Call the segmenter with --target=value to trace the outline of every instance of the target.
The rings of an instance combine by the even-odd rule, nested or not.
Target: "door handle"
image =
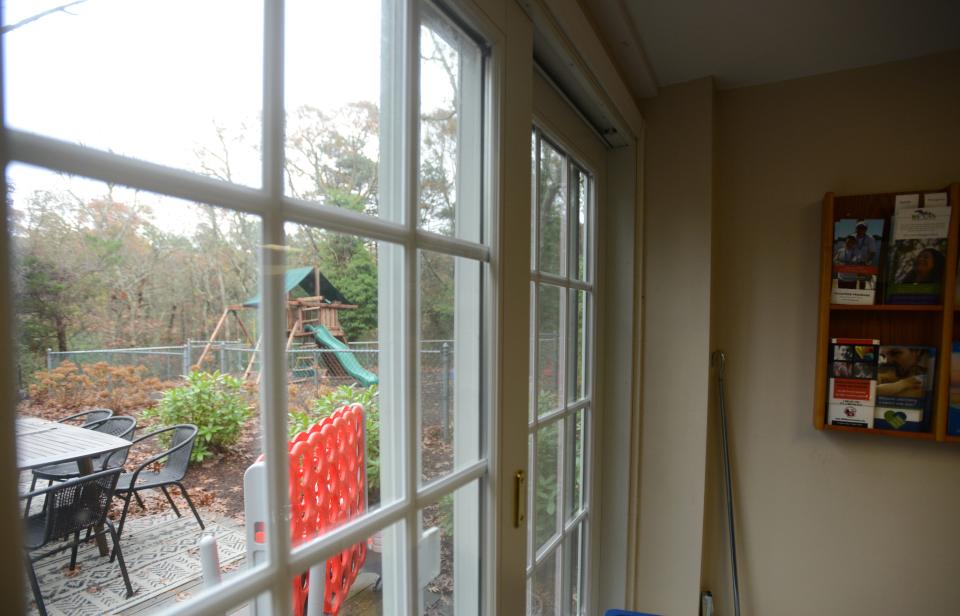
[[[517,470],[515,474],[515,528],[520,528],[525,524],[527,511],[526,486],[526,476],[524,470]]]

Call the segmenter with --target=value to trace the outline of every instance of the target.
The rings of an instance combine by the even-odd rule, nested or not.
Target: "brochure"
[[[928,346],[882,345],[879,349],[879,362],[877,375],[876,400],[874,428],[919,432],[929,431],[934,388],[936,348]]]
[[[885,220],[881,219],[841,219],[834,223],[833,270],[831,293],[831,304],[858,304],[867,305],[876,303],[876,293]]]
[[[855,339],[833,338],[830,346],[828,406],[827,418],[828,424],[868,428],[873,427],[875,414],[879,344],[879,339]]]
[[[887,273],[886,302],[893,304],[936,304],[940,302],[944,277],[951,209],[947,207],[913,209],[904,208],[895,212],[892,224]]]

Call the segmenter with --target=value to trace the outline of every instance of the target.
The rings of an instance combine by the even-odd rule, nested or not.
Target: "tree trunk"
[[[60,352],[64,352],[68,351],[67,342],[67,337],[66,324],[63,318],[58,315],[55,319],[55,323],[57,336],[58,350]]]

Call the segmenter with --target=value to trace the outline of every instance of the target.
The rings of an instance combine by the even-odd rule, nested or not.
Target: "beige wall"
[[[817,314],[819,201],[825,191],[849,194],[935,188],[960,179],[960,51],[910,61],[718,93],[716,104],[716,195],[713,219],[713,343],[728,354],[728,396],[736,491],[744,615],[960,614],[960,540],[960,446],[818,432],[811,426]],[[705,519],[703,584],[717,595],[720,614],[730,614],[723,505],[716,431],[711,421],[707,499]]]
[[[711,249],[713,85],[709,78],[663,89],[657,97],[644,102],[642,109],[645,119],[644,190],[644,253],[643,360],[639,553],[634,589],[636,609],[662,614],[695,614],[700,580],[708,384]]]

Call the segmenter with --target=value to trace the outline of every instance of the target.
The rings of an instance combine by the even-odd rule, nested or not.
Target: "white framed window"
[[[246,84],[242,94],[250,99],[250,82],[258,82],[254,157],[239,168],[181,164],[174,141],[152,148],[177,131],[167,116],[123,117],[135,127],[153,121],[161,127],[128,147],[110,140],[118,132],[83,123],[82,114],[70,120],[90,133],[69,131],[25,113],[20,92],[12,87],[7,95],[15,112],[4,119],[9,161],[53,172],[154,193],[162,199],[178,199],[247,215],[260,228],[259,292],[260,409],[267,470],[267,516],[264,532],[272,538],[265,561],[170,611],[177,614],[217,613],[264,597],[274,613],[290,613],[292,578],[353,544],[383,533],[383,611],[396,614],[423,613],[429,600],[427,571],[437,568],[418,549],[437,506],[452,508],[452,527],[447,538],[456,614],[481,614],[490,538],[484,536],[487,525],[491,404],[490,364],[495,336],[492,299],[490,228],[495,202],[485,189],[492,166],[484,150],[492,121],[488,102],[489,52],[482,40],[439,6],[417,0],[363,2],[319,7],[304,0],[269,0],[244,4],[247,44],[237,46],[229,74]],[[374,329],[379,350],[380,503],[314,540],[295,545],[290,542],[287,443],[288,332],[284,274],[296,243],[306,245],[314,233],[364,245],[376,258],[377,310]],[[375,169],[345,168],[308,146],[307,132],[336,121],[355,122],[349,128],[368,132],[366,159],[377,161]],[[156,90],[176,100],[190,94],[178,90],[177,70],[207,66],[226,57],[212,45],[197,45],[182,66],[163,66],[162,54],[135,51],[164,72],[155,76]],[[362,105],[346,102],[347,114],[337,121],[324,115],[328,110],[311,104],[318,74],[376,97]],[[446,341],[449,364],[443,367],[449,403],[440,414],[425,408],[425,384],[435,368],[424,365],[433,339]],[[354,31],[356,54],[373,52],[374,77],[363,71],[352,74],[343,50],[325,44],[309,25]],[[109,64],[109,49],[82,70],[111,73],[121,80],[123,64]],[[356,191],[330,191],[330,174],[352,174]],[[215,32],[224,14],[204,13],[205,27]],[[130,14],[129,30],[150,25]],[[216,97],[217,79],[206,90],[198,95]],[[200,87],[205,79],[201,69],[190,83]]]
[[[531,363],[528,434],[531,480],[528,499],[527,564],[527,614],[583,614],[587,608],[591,506],[588,465],[592,437],[595,359],[595,192],[593,176],[537,127],[532,132],[533,178],[532,182]]]

